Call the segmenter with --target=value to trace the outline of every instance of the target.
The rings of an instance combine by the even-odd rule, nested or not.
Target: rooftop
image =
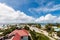
[[[16,34],[16,33],[21,36],[28,36],[29,35],[27,30],[21,29],[23,30],[16,30],[18,29],[15,30],[8,35]]]

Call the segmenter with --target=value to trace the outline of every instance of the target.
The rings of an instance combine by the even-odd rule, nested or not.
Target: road
[[[41,33],[50,38],[51,40],[55,40],[55,39],[49,36],[48,36],[48,32],[44,31],[45,30],[38,29],[38,28],[27,25],[30,29],[30,30],[34,31],[32,30],[35,30],[35,32]]]

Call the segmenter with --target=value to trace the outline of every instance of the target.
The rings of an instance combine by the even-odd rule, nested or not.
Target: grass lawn
[[[32,37],[33,40],[50,40],[48,37],[43,34],[35,32],[36,31],[30,31],[30,33]]]

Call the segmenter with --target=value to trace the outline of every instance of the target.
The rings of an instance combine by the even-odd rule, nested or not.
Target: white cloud
[[[54,16],[50,14],[45,15],[47,16],[42,16],[38,18],[34,18],[25,14],[25,13],[20,11],[16,11],[11,7],[7,6],[6,4],[0,3],[0,23],[34,23],[32,22],[41,23],[56,23],[56,22],[60,23],[60,17]],[[56,7],[57,7],[57,6],[56,5]]]
[[[37,8],[29,8],[30,12],[38,12],[36,13],[44,12],[45,13],[54,11],[59,10],[60,10],[60,4],[54,5],[56,4],[52,4],[55,2],[50,2],[48,3],[44,6],[43,7],[41,6]]]
[[[54,2],[55,1],[51,2],[50,2],[45,5],[43,4],[45,2],[41,2],[43,3],[40,5],[40,7],[36,8],[29,8],[29,10],[32,14],[33,13],[35,12],[40,14],[41,13],[49,13],[55,11],[60,10],[60,4],[56,4],[55,6]],[[43,23],[60,23],[60,17],[55,16],[51,14],[46,14],[48,15],[42,16],[40,17],[35,20],[36,22]],[[42,4],[44,6],[41,6]],[[40,2],[39,1],[39,3],[40,3]]]
[[[54,16],[50,14],[45,15],[47,16],[42,16],[37,19],[36,22],[43,23],[60,23],[60,17]]]
[[[15,11],[12,7],[10,7],[3,3],[0,3],[0,23],[19,23],[23,22],[21,23],[27,22],[25,23],[29,22],[34,21],[34,18],[30,16],[28,16],[23,12],[19,11]]]

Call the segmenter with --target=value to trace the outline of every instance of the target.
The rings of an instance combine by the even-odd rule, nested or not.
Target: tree
[[[8,29],[4,30],[3,34],[4,36],[12,32],[12,29]]]
[[[32,32],[30,29],[30,33],[33,39],[34,40],[50,40],[48,37],[43,34],[35,32],[34,29]]]
[[[56,26],[60,28],[60,24],[58,23],[56,23]]]
[[[36,24],[37,29],[38,28],[41,28],[41,25],[40,24]]]
[[[59,36],[60,38],[60,30],[58,33],[57,31],[57,36]]]
[[[48,32],[51,31],[52,28],[50,24],[46,24],[48,25],[45,25],[45,27]]]
[[[33,39],[33,40],[37,40],[36,36],[36,32],[33,30],[32,32],[30,29],[30,33]]]
[[[25,26],[24,29],[29,30],[30,30],[29,27]]]
[[[10,33],[16,29],[18,27],[12,26],[10,27],[12,28],[6,29],[4,30],[3,33],[4,36]]]

